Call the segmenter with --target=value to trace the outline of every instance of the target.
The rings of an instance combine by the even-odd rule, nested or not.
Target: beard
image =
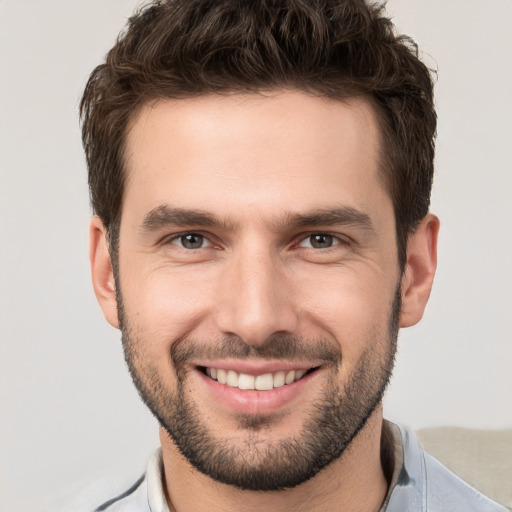
[[[174,368],[177,384],[172,388],[157,367],[144,353],[144,348],[150,341],[148,335],[132,328],[124,310],[119,285],[117,291],[118,312],[125,357],[132,378],[141,398],[171,438],[183,457],[196,469],[216,481],[245,490],[272,491],[294,487],[310,479],[331,463],[341,457],[380,403],[391,376],[395,359],[401,302],[401,291],[398,287],[391,305],[388,324],[373,335],[361,357],[344,384],[338,384],[338,371],[342,364],[341,348],[323,340],[308,340],[294,336],[274,335],[260,345],[249,345],[237,336],[227,336],[221,340],[203,341],[184,337],[173,342],[168,363]],[[248,359],[252,358],[295,361],[323,361],[322,368],[326,375],[320,399],[315,400],[299,433],[283,440],[273,442],[270,435],[274,423],[280,421],[279,415],[260,415],[239,414],[236,419],[244,440],[234,443],[231,437],[211,428],[208,420],[194,401],[187,374],[193,360],[199,358],[213,359],[218,358]]]

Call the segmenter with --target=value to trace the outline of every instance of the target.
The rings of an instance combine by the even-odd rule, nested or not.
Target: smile
[[[305,374],[315,369],[306,370],[300,369],[285,371],[279,371],[271,373],[266,373],[259,375],[252,375],[244,373],[239,373],[233,370],[220,369],[208,367],[204,369],[206,375],[224,385],[242,390],[251,390],[266,391],[285,386],[293,383],[303,378]]]
[[[195,374],[206,387],[209,404],[215,408],[219,405],[226,407],[230,414],[235,413],[249,415],[272,414],[280,411],[289,410],[293,403],[299,404],[301,398],[305,399],[310,393],[314,393],[322,378],[322,364],[282,361],[228,360],[224,361],[202,361],[195,365]]]

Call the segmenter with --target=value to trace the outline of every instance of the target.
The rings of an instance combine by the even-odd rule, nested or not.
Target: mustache
[[[171,360],[177,368],[182,367],[186,364],[199,359],[215,360],[220,359],[238,359],[242,360],[253,359],[307,361],[319,361],[324,363],[339,364],[342,356],[340,348],[322,339],[306,339],[292,335],[274,334],[260,344],[256,345],[247,343],[237,335],[227,335],[219,339],[208,341],[184,337],[176,341],[170,349]]]

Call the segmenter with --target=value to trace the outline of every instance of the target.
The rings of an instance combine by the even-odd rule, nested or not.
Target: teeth
[[[273,377],[271,373],[266,373],[268,374],[261,375],[256,377],[255,382],[255,389],[260,390],[268,390],[273,389]]]
[[[304,376],[306,372],[306,370],[296,370],[295,373],[295,380],[298,380]]]
[[[222,369],[218,369],[217,372],[217,378],[218,382],[222,384],[226,384],[227,380],[226,371]]]
[[[281,372],[277,372],[274,376],[274,381],[273,383],[274,387],[281,387],[285,385],[285,372],[283,371],[279,371]]]
[[[239,374],[234,371],[230,370],[227,373],[227,379],[226,384],[229,386],[234,387],[238,387],[239,381],[238,375]]]
[[[291,384],[295,379],[295,372],[293,369],[286,374],[285,380],[285,384]]]
[[[242,373],[238,373],[232,370],[227,370],[211,368],[206,368],[206,374],[211,378],[218,381],[219,383],[245,390],[257,390],[264,391],[290,384],[300,379],[306,374],[307,370],[292,370],[287,372],[283,371],[279,371],[273,374],[269,373],[257,376],[254,376]]]
[[[239,377],[239,383],[238,385],[239,389],[247,390],[251,390],[255,389],[255,377],[251,375],[244,374],[240,374]]]

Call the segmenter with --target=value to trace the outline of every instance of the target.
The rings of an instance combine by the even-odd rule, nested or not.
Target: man
[[[198,511],[211,510],[484,511],[505,510],[470,488],[423,451],[412,434],[382,419],[382,397],[392,372],[398,329],[419,322],[430,293],[435,270],[439,220],[429,212],[436,124],[430,76],[409,39],[397,35],[381,9],[358,0],[216,1],[184,0],[152,3],[130,19],[129,25],[107,57],[92,73],[82,100],[83,135],[94,212],[90,233],[93,286],[107,320],[121,329],[126,360],[140,396],[160,422],[161,447],[140,479],[116,493],[93,496],[91,510]]]

